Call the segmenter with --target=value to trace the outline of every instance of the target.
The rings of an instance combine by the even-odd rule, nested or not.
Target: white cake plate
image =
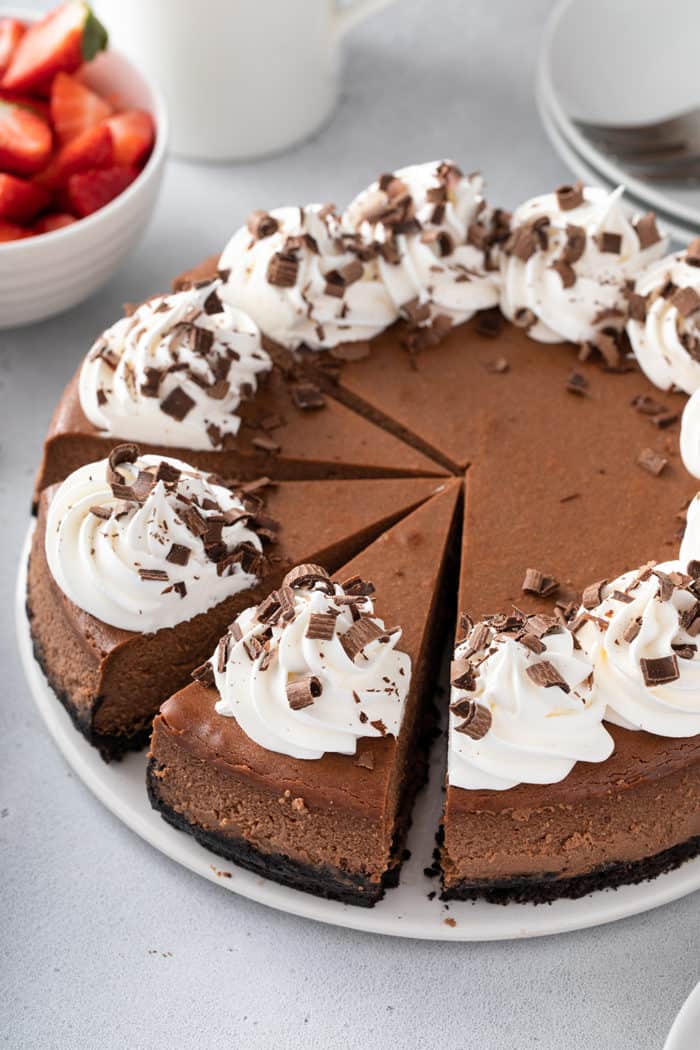
[[[193,838],[171,827],[150,807],[145,788],[146,752],[130,755],[123,761],[107,765],[77,731],[53,693],[33,655],[25,604],[27,556],[32,532],[30,528],[21,557],[16,596],[16,614],[18,645],[29,688],[49,731],[67,762],[99,800],[133,831],[171,859],[229,891],[289,913],[335,925],[386,935],[448,941],[504,940],[556,934],[607,923],[658,907],[700,888],[700,857],[651,882],[610,891],[600,891],[576,901],[560,900],[550,905],[514,904],[505,907],[482,902],[443,902],[427,895],[439,891],[438,880],[426,877],[423,869],[430,866],[443,795],[441,789],[443,771],[439,747],[435,747],[429,785],[419,796],[407,845],[412,857],[403,865],[400,886],[390,891],[372,910],[324,900],[266,880],[220,858],[199,845]]]

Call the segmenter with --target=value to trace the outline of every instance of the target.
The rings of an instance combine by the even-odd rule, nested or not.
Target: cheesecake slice
[[[237,497],[179,461],[143,455],[136,463],[143,480],[105,486],[105,461],[84,468],[42,493],[29,563],[27,606],[35,652],[51,686],[81,733],[109,760],[146,744],[158,705],[187,682],[193,668],[209,656],[223,630],[239,611],[277,586],[292,564],[311,559],[334,569],[435,492],[436,479],[407,479],[281,482],[263,489],[252,485]],[[192,491],[179,491],[183,478],[203,487],[192,508]],[[147,477],[164,475],[164,492]]]
[[[156,440],[138,443],[143,452],[183,459],[204,470],[215,472],[226,478],[248,481],[264,475],[280,480],[430,476],[445,476],[445,467],[357,413],[310,381],[293,381],[276,366],[260,381],[256,394],[242,404],[240,431],[222,447],[191,448],[184,445],[167,445]],[[132,440],[129,432],[108,436],[88,419],[79,401],[79,371],[67,386],[52,416],[35,485],[36,493],[61,480],[78,467],[106,456],[118,440]]]
[[[370,688],[353,662],[359,685],[341,687],[325,664],[315,684],[289,652],[304,631],[292,618],[289,641],[266,657],[270,666],[256,672],[241,649],[250,639],[240,632],[278,608],[276,595],[263,607],[244,613],[217,651],[208,681],[195,681],[165,703],[155,721],[147,782],[152,803],[164,818],[222,856],[275,881],[321,896],[371,907],[396,880],[413,797],[423,780],[436,670],[440,655],[440,631],[452,578],[451,551],[461,498],[461,481],[449,481],[440,492],[377,539],[335,574],[334,581],[345,581],[333,594],[329,634],[360,665],[386,655],[390,644],[405,662],[397,672],[391,660]],[[265,720],[269,691],[279,691],[280,666],[285,657],[292,670],[275,715]],[[351,644],[352,620],[342,613],[354,604],[368,646],[375,642],[372,655]],[[305,639],[328,627],[328,611],[306,629]],[[254,678],[260,702],[239,708]],[[299,580],[294,571],[285,581],[293,590]],[[326,707],[319,710],[324,691],[332,690]],[[374,610],[360,603],[371,592]],[[280,645],[272,628],[273,647]],[[397,719],[397,701],[404,710]]]
[[[516,580],[509,543],[493,532],[491,562],[500,555],[504,573],[500,581],[482,577],[477,558],[486,545],[478,497],[484,493],[471,476],[465,515],[456,650],[453,666],[446,792],[441,831],[443,899],[483,898],[495,903],[518,901],[547,902],[561,897],[578,898],[594,890],[642,881],[671,869],[700,852],[700,735],[679,736],[671,718],[668,737],[608,722],[612,696],[597,699],[598,716],[590,709],[589,671],[594,685],[601,676],[600,664],[585,663],[584,615],[571,621],[576,641],[560,619],[552,616],[554,598],[518,592],[515,609],[511,602]],[[601,533],[594,530],[578,548],[584,564],[599,571],[614,560],[612,544],[601,519]],[[625,552],[657,538],[661,525],[657,507],[650,501],[644,527],[625,533]],[[619,581],[610,585],[613,607],[638,613]],[[539,542],[534,508],[521,503],[523,530],[530,529],[528,542]],[[499,599],[501,612],[483,637],[484,603]],[[635,696],[642,685],[625,676],[616,688]],[[556,674],[569,675],[579,662],[583,669],[561,689]],[[610,612],[593,610],[593,624],[604,627]],[[585,591],[584,604],[603,587],[603,580]],[[685,695],[678,711],[700,708]],[[547,675],[531,667],[543,661],[551,665]],[[654,618],[659,603],[652,597],[649,610]],[[503,647],[509,647],[510,665],[504,662]],[[475,608],[477,624],[464,615]],[[519,466],[518,450],[513,448],[513,465]],[[669,719],[674,709],[661,704]],[[687,662],[678,658],[681,676]],[[612,648],[621,653],[622,638]],[[485,678],[492,664],[495,676]]]

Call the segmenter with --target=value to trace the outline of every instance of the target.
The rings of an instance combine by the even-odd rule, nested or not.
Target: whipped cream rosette
[[[407,320],[419,327],[437,325],[437,330],[465,322],[477,311],[495,306],[499,303],[500,283],[497,255],[498,245],[507,233],[509,216],[505,212],[489,210],[483,196],[483,178],[477,173],[465,176],[452,161],[435,161],[403,168],[382,176],[353,200],[343,215],[343,225],[360,235],[365,244],[378,247],[380,272],[395,306]]]
[[[629,282],[635,280],[646,267],[664,254],[667,241],[659,232],[652,214],[629,220],[622,204],[623,187],[609,193],[603,189],[576,184],[530,200],[518,207],[512,217],[512,232],[501,255],[502,296],[501,308],[506,317],[525,329],[533,339],[549,343],[568,341],[575,343],[596,342],[605,333],[623,330],[628,316]]]
[[[246,735],[265,749],[301,759],[317,759],[327,752],[354,754],[359,738],[398,735],[411,678],[411,658],[399,649],[401,628],[388,627],[373,613],[372,586],[356,578],[341,585],[331,581],[323,568],[305,564],[289,571],[281,587],[259,605],[247,609],[234,621],[211,660],[211,667],[220,698],[215,707],[218,714],[234,717]]]
[[[296,349],[302,346],[317,350],[372,338],[396,320],[397,312],[379,275],[375,253],[364,248],[357,238],[344,232],[332,206],[314,204],[306,207],[284,207],[269,212],[254,212],[227,244],[218,263],[226,278],[221,294],[226,302],[247,312],[270,339],[288,349]]]
[[[80,372],[79,391],[81,407],[91,423],[106,434],[152,444],[198,449],[220,448],[239,432],[241,402],[254,394],[259,381],[273,366],[267,352],[262,348],[259,330],[250,317],[220,300],[221,281],[214,281],[201,286],[153,298],[105,331],[90,351]]]
[[[205,474],[176,459],[139,454],[135,445],[120,445],[104,460],[79,468],[59,486],[51,501],[47,519],[45,549],[50,571],[61,590],[77,606],[108,625],[148,634],[188,620],[258,582],[264,562],[261,539],[255,528],[255,516],[237,496]]]
[[[651,266],[638,277],[630,301],[630,318],[627,325],[627,331],[635,354],[643,371],[654,384],[664,390],[677,387],[689,394],[694,394],[700,387],[700,237],[684,251],[667,256]]]
[[[613,740],[602,725],[604,705],[591,691],[591,662],[579,648],[572,633],[555,618],[540,614],[529,616],[514,610],[513,615],[492,617],[473,626],[468,623],[466,638],[456,647],[451,668],[451,697],[449,730],[448,781],[452,786],[474,790],[506,790],[520,783],[546,784],[558,782],[568,775],[577,761],[602,762],[613,752]]]
[[[605,719],[626,729],[643,730],[664,737],[688,737],[700,733],[700,652],[697,645],[700,632],[700,564],[680,560],[646,567],[622,575],[611,583],[593,585],[586,590],[575,633],[594,666],[594,698],[606,708]]]

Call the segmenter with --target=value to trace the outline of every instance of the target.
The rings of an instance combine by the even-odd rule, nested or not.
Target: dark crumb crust
[[[676,869],[684,862],[700,855],[700,836],[694,836],[686,841],[647,858],[632,862],[622,862],[607,864],[583,875],[562,879],[552,875],[544,874],[533,878],[527,877],[489,881],[476,881],[464,880],[441,893],[441,900],[468,900],[483,899],[492,904],[525,903],[550,903],[561,898],[577,899],[599,890],[616,889],[621,886],[651,880],[664,873]]]
[[[392,845],[389,865],[380,881],[374,881],[357,873],[352,873],[327,865],[315,866],[301,863],[283,854],[268,854],[257,850],[247,841],[217,834],[189,821],[161,800],[158,791],[158,763],[152,756],[149,760],[146,777],[148,796],[152,806],[172,826],[191,835],[204,847],[245,869],[280,884],[324,898],[358,906],[373,907],[384,895],[385,890],[398,885],[402,863],[407,857],[403,846],[410,826],[416,794],[428,780],[430,748],[436,735],[437,709],[431,705],[425,712],[421,724],[416,726],[415,749],[408,752],[416,755],[411,778],[406,781],[400,807],[400,816]]]
[[[53,692],[70,717],[75,728],[82,734],[89,744],[97,749],[105,762],[118,761],[131,751],[140,751],[148,745],[152,730],[151,724],[130,735],[102,734],[95,731],[93,721],[102,701],[99,696],[88,711],[80,710],[72,701],[66,691],[62,690],[51,674],[44,657],[43,650],[34,633],[33,626],[33,614],[28,598],[25,605],[30,628],[34,656]]]
[[[192,823],[161,800],[157,793],[157,762],[151,758],[147,772],[148,795],[152,806],[172,826],[191,835],[203,846],[212,852],[261,877],[320,897],[358,906],[371,907],[383,896],[386,882],[373,882],[357,874],[345,872],[330,866],[313,866],[301,863],[281,854],[268,854],[258,851],[243,838],[235,839],[212,832]],[[390,877],[398,879],[398,867],[387,872]]]

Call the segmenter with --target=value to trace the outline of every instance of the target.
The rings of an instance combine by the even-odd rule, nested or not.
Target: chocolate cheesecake
[[[192,683],[165,703],[154,723],[148,778],[150,800],[164,818],[222,856],[275,881],[321,896],[370,907],[396,879],[413,797],[423,779],[443,611],[449,607],[449,557],[462,483],[453,480],[439,493],[380,537],[334,575],[335,585],[311,565],[292,572],[266,602],[240,616],[219,645],[206,679]]]
[[[107,330],[97,341],[60,399],[51,421],[36,482],[37,493],[86,463],[105,457],[118,440],[137,440],[144,454],[171,455],[224,477],[246,481],[265,475],[281,480],[438,475],[446,473],[438,464],[349,409],[308,378],[288,376],[266,352],[257,327],[245,314],[224,305],[219,298],[220,283],[215,277],[201,286],[149,300]]]
[[[312,559],[333,569],[434,492],[435,479],[284,482],[261,489],[252,484],[237,496],[178,461],[138,455],[134,447],[122,446],[110,460],[79,469],[62,484],[42,492],[29,565],[27,604],[36,655],[51,685],[78,728],[107,760],[146,744],[152,719],[160,703],[189,680],[190,671],[209,656],[223,630],[238,612],[278,584],[292,563]]]
[[[526,202],[511,215],[486,203],[481,178],[445,161],[383,174],[338,215],[330,204],[254,212],[219,254],[178,277],[172,293],[149,301],[98,339],[55,411],[38,488],[107,453],[117,438],[139,441],[154,461],[88,511],[110,532],[147,505],[159,457],[174,456],[228,478],[272,477],[264,508],[245,504],[249,494],[208,496],[214,536],[186,540],[196,564],[236,566],[252,578],[216,603],[204,583],[203,607],[171,624],[139,625],[117,566],[97,551],[99,569],[122,603],[110,627],[64,593],[60,559],[42,554],[53,490],[44,495],[30,572],[35,640],[50,679],[83,731],[110,755],[144,739],[156,705],[173,692],[156,719],[149,771],[150,796],[165,818],[224,856],[280,882],[353,903],[372,904],[393,877],[423,755],[418,739],[440,642],[439,620],[458,598],[460,615],[451,678],[446,799],[441,829],[444,896],[543,901],[654,876],[700,850],[700,501],[694,500],[700,475],[700,240],[670,257],[652,214],[630,217],[615,193],[575,184]],[[411,661],[410,690],[395,689],[402,715],[393,730],[352,732],[363,705],[344,707],[344,694],[317,651],[325,641],[362,668],[366,656],[403,652]],[[172,612],[182,577],[129,551]],[[457,490],[465,486],[459,582],[448,566]],[[376,615],[369,592],[343,589],[344,571],[377,586]],[[238,543],[222,543],[222,526],[233,521],[255,533]],[[369,634],[365,656],[352,643],[351,607]],[[166,640],[179,656],[150,687]],[[271,686],[286,658],[301,649],[282,690]],[[305,635],[299,626],[311,607],[320,617]],[[293,563],[322,566],[295,578]],[[164,540],[151,528],[147,555]],[[323,674],[306,665],[309,647]],[[346,563],[332,585],[324,577]]]

